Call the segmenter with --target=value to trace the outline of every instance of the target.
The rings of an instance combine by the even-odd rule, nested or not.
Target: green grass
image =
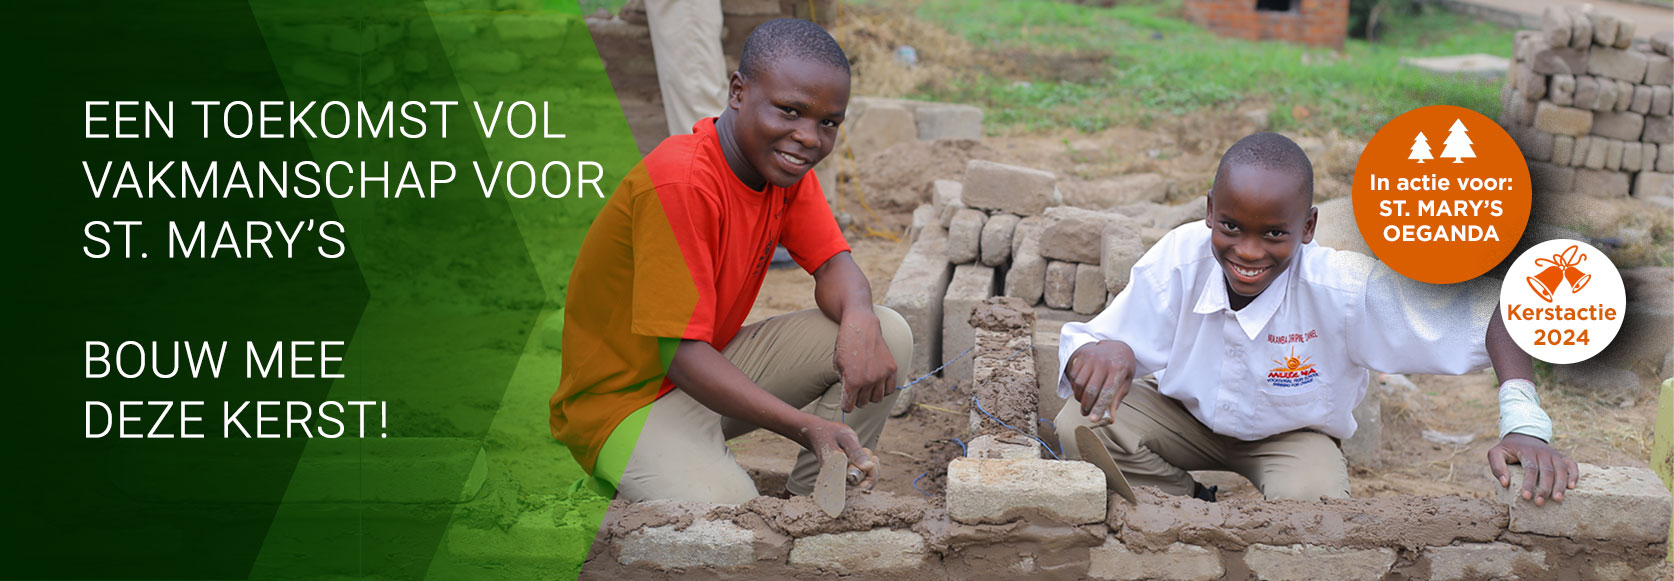
[[[1484,53],[1510,57],[1512,31],[1438,10],[1396,19],[1376,44],[1350,39],[1342,52],[1277,42],[1252,42],[1221,38],[1180,19],[1178,1],[1102,8],[1059,2],[1020,0],[927,0],[918,6],[917,17],[940,25],[1004,58],[1025,54],[1031,60],[1010,78],[978,72],[928,88],[915,97],[986,105],[990,127],[998,131],[1072,128],[1088,132],[1123,123],[1149,124],[1159,115],[1179,116],[1211,108],[1230,108],[1246,100],[1270,103],[1270,119],[1275,130],[1335,128],[1348,135],[1368,136],[1395,115],[1428,104],[1451,104],[1471,108],[1492,117],[1498,115],[1500,82],[1439,77],[1398,64],[1401,57]],[[1297,105],[1307,110],[1306,120],[1291,115]]]

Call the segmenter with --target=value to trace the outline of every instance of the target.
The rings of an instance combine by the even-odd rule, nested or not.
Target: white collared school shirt
[[[1058,394],[1071,399],[1073,391],[1064,373],[1071,354],[1084,345],[1101,340],[1119,340],[1131,347],[1137,361],[1136,378],[1155,373],[1160,393],[1181,402],[1190,413],[1215,433],[1250,441],[1300,429],[1312,429],[1337,438],[1347,438],[1358,428],[1351,412],[1366,394],[1370,369],[1390,373],[1463,374],[1489,365],[1484,341],[1488,319],[1495,313],[1499,284],[1485,278],[1453,285],[1433,285],[1412,281],[1363,254],[1307,244],[1299,248],[1288,268],[1263,292],[1241,310],[1230,310],[1224,273],[1210,250],[1211,231],[1202,220],[1175,228],[1151,248],[1133,267],[1128,284],[1106,309],[1089,322],[1064,324],[1061,332]]]

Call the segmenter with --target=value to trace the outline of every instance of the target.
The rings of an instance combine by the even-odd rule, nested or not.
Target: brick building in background
[[[1185,0],[1184,8],[1187,19],[1219,35],[1252,40],[1277,40],[1338,49],[1343,47],[1347,30],[1349,0]]]

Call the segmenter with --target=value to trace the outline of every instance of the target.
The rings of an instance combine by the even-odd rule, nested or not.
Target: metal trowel
[[[812,495],[814,501],[827,515],[833,518],[839,517],[844,509],[846,501],[846,488],[848,484],[859,483],[861,476],[859,469],[851,466],[846,455],[838,453],[827,455],[816,478]]]
[[[1107,489],[1112,490],[1131,504],[1137,505],[1137,497],[1104,445],[1088,426],[1077,426],[1074,431],[1076,443],[1083,459],[1095,465],[1105,474]]]

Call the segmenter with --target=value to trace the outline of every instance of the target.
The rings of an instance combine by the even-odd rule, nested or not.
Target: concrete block
[[[1639,140],[1648,143],[1668,144],[1674,142],[1674,117],[1653,115],[1645,118],[1644,130]]]
[[[1056,207],[1046,213],[1047,222],[1042,232],[1041,245],[1042,256],[1052,259],[1089,264],[1099,264],[1101,260],[1101,236],[1108,226],[1134,231],[1138,231],[1138,223],[1127,216],[1113,212],[1104,212],[1072,207]]]
[[[1663,31],[1650,36],[1650,45],[1655,52],[1665,55],[1674,55],[1674,31]]]
[[[1514,90],[1507,102],[1507,108],[1501,117],[1510,121],[1510,125],[1524,127],[1532,125],[1539,101],[1527,100],[1521,91]]]
[[[916,127],[918,140],[932,140],[946,138],[977,139],[982,138],[984,113],[980,108],[968,105],[940,103],[919,105],[916,111]]]
[[[1578,136],[1586,135],[1590,132],[1593,121],[1593,113],[1582,109],[1558,106],[1544,101],[1538,105],[1533,125],[1538,130],[1554,134]],[[1581,85],[1577,87],[1577,102],[1580,102]]]
[[[753,532],[730,522],[701,520],[679,531],[674,525],[645,528],[630,533],[617,541],[619,563],[628,566],[644,564],[663,570],[693,568],[715,568],[724,569],[748,566],[755,561],[754,536]]]
[[[1664,86],[1652,86],[1652,99],[1649,114],[1656,115],[1667,116],[1674,112],[1670,110],[1674,107],[1674,87]]]
[[[1586,73],[1586,60],[1587,54],[1585,50],[1578,50],[1566,47],[1557,47],[1537,45],[1527,59],[1533,72],[1545,75],[1580,75]]]
[[[1636,174],[1633,192],[1633,197],[1639,199],[1654,200],[1659,199],[1666,200],[1674,195],[1674,173],[1667,173],[1648,171],[1641,171]]]
[[[1653,157],[1647,157],[1646,162],[1642,164],[1641,169],[1654,169],[1661,172],[1674,172],[1674,144],[1661,144],[1657,146],[1654,156],[1654,164],[1650,163]],[[1650,144],[1645,144],[1643,152],[1650,155]]]
[[[1552,6],[1547,6],[1542,13],[1541,28],[1541,39],[1551,46],[1566,46],[1570,43],[1571,23],[1567,12],[1560,7]]]
[[[1630,111],[1641,114],[1646,114],[1650,112],[1654,91],[1652,87],[1645,85],[1635,85],[1633,97],[1628,109]]]
[[[1485,544],[1471,544],[1426,548],[1424,554],[1430,558],[1430,578],[1439,581],[1486,579],[1508,579],[1546,571],[1546,552],[1539,549],[1530,549],[1506,543],[1497,542]]]
[[[1041,459],[1040,445],[1031,439],[1015,434],[1005,439],[1001,439],[992,434],[984,434],[973,439],[967,443],[968,457],[979,459]]]
[[[1534,100],[1539,100],[1547,94],[1548,76],[1533,72],[1527,63],[1516,66],[1516,88],[1522,95],[1523,99]]]
[[[932,194],[931,203],[939,211],[954,203],[961,203],[963,186],[960,182],[952,180],[933,180],[932,185]]]
[[[1594,12],[1588,14],[1592,24],[1592,43],[1601,47],[1613,46],[1616,40],[1619,25],[1619,21],[1615,16]]]
[[[1221,579],[1226,572],[1220,562],[1220,553],[1218,549],[1180,543],[1174,543],[1157,551],[1147,552],[1130,551],[1124,544],[1114,537],[1107,537],[1105,543],[1090,550],[1090,563],[1087,576],[1094,579],[1130,581],[1158,579],[1167,579],[1185,581],[1209,581]]]
[[[940,229],[939,217],[935,208],[929,204],[921,204],[915,208],[911,216],[911,222],[909,227],[908,238],[909,242],[916,240],[919,234],[927,227],[933,226]]]
[[[1630,190],[1629,176],[1625,173],[1598,169],[1577,169],[1574,190],[1578,192],[1592,197],[1607,198],[1623,198],[1628,197]],[[1602,168],[1602,153],[1600,153],[1601,160],[1599,164]]]
[[[1595,170],[1602,169],[1607,156],[1609,140],[1604,138],[1595,136],[1589,142],[1589,149],[1584,162],[1584,167]]]
[[[1510,470],[1511,483],[1508,488],[1496,488],[1500,502],[1510,506],[1510,531],[1579,539],[1603,539],[1624,543],[1649,543],[1667,541],[1670,518],[1670,494],[1653,471],[1647,468],[1622,466],[1604,467],[1583,463],[1577,488],[1565,491],[1563,502],[1549,501],[1542,507],[1520,497],[1523,470],[1519,467]]]
[[[1014,231],[1012,238],[1012,246],[1011,253],[1015,256],[1020,250],[1025,238],[1033,236],[1037,244],[1040,233],[1048,220],[1043,216],[1028,216],[1021,219]]]
[[[986,214],[976,209],[967,208],[957,212],[948,228],[948,260],[954,264],[967,264],[975,262],[979,256],[981,234],[987,218]]]
[[[1614,43],[1611,46],[1618,49],[1626,49],[1632,46],[1636,27],[1633,21],[1627,20],[1621,20],[1618,25],[1618,29]]]
[[[1624,81],[1616,80],[1617,94],[1617,98],[1612,111],[1625,112],[1631,107],[1633,97],[1634,89],[1637,85]]]
[[[1341,450],[1350,465],[1355,466],[1375,466],[1382,439],[1381,400],[1377,394],[1368,392],[1360,404],[1355,407],[1352,414],[1357,426],[1355,432],[1348,438],[1341,441]]]
[[[1593,47],[1587,60],[1587,73],[1592,75],[1623,80],[1633,83],[1644,81],[1647,62],[1645,55],[1636,51],[1604,47]]]
[[[980,251],[980,258],[983,265],[997,267],[1007,263],[1011,257],[1012,239],[1017,224],[1021,221],[1020,217],[1012,214],[1001,213],[989,217],[981,232]]]
[[[1106,515],[1107,494],[1103,473],[1091,463],[1035,459],[999,460],[956,458],[948,465],[947,510],[951,520],[967,524],[1004,523],[1026,515],[1038,515],[1067,524],[1084,524],[1102,522]]]
[[[943,302],[941,361],[947,361],[974,347],[974,332],[969,323],[969,318],[975,306],[993,294],[995,283],[995,269],[975,264],[966,264],[956,267]],[[943,371],[943,377],[955,381],[971,381],[973,357],[967,354],[947,366]]]
[[[1597,78],[1596,81],[1598,85],[1598,94],[1596,99],[1591,108],[1595,111],[1604,112],[1613,110],[1618,99],[1619,90],[1615,80],[1604,78]]]
[[[1556,164],[1567,165],[1569,160],[1573,157],[1573,153],[1576,142],[1574,136],[1562,135],[1558,135],[1553,137],[1552,149],[1548,160],[1534,160],[1537,161],[1550,161]],[[1544,133],[1531,129],[1530,133]]]
[[[1051,172],[981,160],[971,160],[967,166],[964,178],[963,202],[969,207],[1003,211],[1019,215],[1031,216],[1043,214],[1048,206],[1055,205],[1057,200],[1056,183],[1057,177]]]
[[[1072,301],[1072,310],[1078,313],[1087,314],[1094,314],[1099,312],[1103,309],[1107,292],[1103,270],[1100,265],[1080,263],[1076,265],[1075,276],[1075,283]]]
[[[1635,141],[1623,143],[1623,148],[1620,169],[1629,172],[1640,171],[1642,164],[1642,159],[1641,146],[1648,145]]]
[[[1528,166],[1530,171],[1533,193],[1538,195],[1559,192],[1568,192],[1573,190],[1575,169],[1539,162],[1530,162]]]
[[[1549,83],[1549,87],[1547,99],[1557,105],[1568,106],[1574,104],[1574,96],[1576,89],[1576,76],[1568,74],[1552,75]]]
[[[1516,132],[1517,142],[1526,159],[1536,161],[1550,161],[1553,155],[1554,135],[1530,128],[1522,128],[1521,131]]]
[[[912,111],[900,105],[884,102],[869,104],[860,116],[851,124],[846,132],[847,147],[853,152],[857,159],[863,159],[899,143],[917,140],[916,124]]]
[[[1612,139],[1607,141],[1606,155],[1604,165],[1604,169],[1615,171],[1620,169],[1624,142]]]
[[[1645,77],[1643,81],[1644,85],[1661,86],[1668,86],[1674,83],[1674,58],[1664,55],[1651,53],[1645,55],[1647,63]]]
[[[1587,15],[1587,11],[1581,6],[1563,6],[1570,18],[1571,32],[1569,47],[1585,50],[1590,46],[1592,41],[1591,20]]]
[[[1028,227],[1029,219],[1024,219],[1014,232],[1014,241],[1020,239],[1020,244],[1015,247],[1010,268],[1007,272],[1004,285],[1004,295],[1019,298],[1032,305],[1040,301],[1043,294],[1047,260],[1039,254],[1038,247],[1039,237],[1037,228]]]
[[[1063,321],[1037,320],[1035,335],[1034,351],[1036,366],[1036,379],[1040,412],[1043,417],[1053,417],[1064,404],[1064,399],[1057,396],[1057,387],[1059,361],[1058,356],[1059,340]],[[1041,430],[1043,439],[1051,426],[1042,426]],[[1056,437],[1054,429],[1052,437]]]
[[[921,567],[929,554],[922,535],[911,531],[886,529],[814,535],[796,540],[789,555],[789,565],[816,568],[843,573],[912,570]]]
[[[1575,149],[1569,162],[1568,165],[1572,167],[1583,167],[1591,149],[1592,143],[1597,138],[1590,136],[1585,136],[1577,139]]]
[[[1356,579],[1380,579],[1390,571],[1397,554],[1391,548],[1357,549],[1329,547],[1308,544],[1284,546],[1253,544],[1246,549],[1245,563],[1258,579],[1277,581],[1302,581]]]
[[[1124,223],[1108,223],[1101,235],[1100,254],[1100,266],[1103,276],[1103,288],[1111,294],[1119,293],[1126,286],[1132,267],[1143,254],[1145,249],[1138,232]]]
[[[1062,309],[1071,308],[1073,304],[1077,265],[1073,263],[1053,260],[1048,262],[1046,270],[1043,291],[1044,303],[1051,308]]]
[[[943,229],[948,229],[951,225],[954,217],[958,215],[959,211],[963,210],[967,208],[960,200],[954,200],[940,207],[939,221]]]
[[[882,304],[896,311],[907,321],[917,344],[909,373],[916,377],[933,369],[940,364],[944,300],[954,271],[946,256],[946,238],[937,225],[926,228],[908,250],[891,281]]]
[[[1578,75],[1576,79],[1576,88],[1573,107],[1589,110],[1593,110],[1598,100],[1599,80],[1595,77],[1584,75]]]

